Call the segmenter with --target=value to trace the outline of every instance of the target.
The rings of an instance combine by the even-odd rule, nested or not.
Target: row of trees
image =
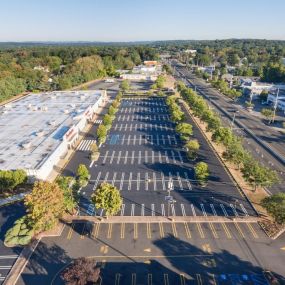
[[[5,194],[12,191],[13,190],[18,186],[23,184],[27,182],[27,175],[25,171],[20,169],[18,170],[0,170],[0,195]]]
[[[165,85],[166,79],[163,75],[159,75],[156,80],[154,84],[152,86],[151,84],[151,89],[163,89]]]
[[[275,171],[262,165],[247,151],[243,148],[241,138],[234,135],[231,129],[223,126],[217,113],[210,109],[208,105],[204,99],[191,89],[186,87],[181,81],[178,85],[178,89],[185,100],[191,108],[194,114],[207,124],[207,131],[212,131],[212,140],[219,144],[221,144],[225,147],[225,151],[223,155],[225,159],[231,162],[241,169],[244,179],[253,187],[254,192],[258,186],[265,187],[269,187],[279,182],[279,177]]]
[[[242,92],[233,88],[229,88],[228,83],[221,79],[218,79],[211,81],[212,86],[219,90],[222,93],[228,97],[232,99],[236,99],[242,96]]]
[[[115,100],[112,103],[108,110],[108,113],[104,115],[103,120],[103,124],[99,125],[98,129],[97,130],[97,135],[99,144],[103,144],[106,141],[108,129],[109,131],[111,128],[112,123],[115,118],[115,115],[118,110],[122,97],[122,92],[118,92],[118,95],[117,95]]]

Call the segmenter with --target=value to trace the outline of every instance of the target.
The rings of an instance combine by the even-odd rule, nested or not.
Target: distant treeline
[[[8,99],[22,92],[27,91],[31,92],[67,89],[82,83],[108,75],[116,75],[116,69],[129,69],[145,60],[151,60],[159,58],[155,49],[145,46],[134,46],[122,47],[106,46],[102,47],[96,46],[58,46],[60,45],[22,47],[20,42],[16,48],[4,48],[0,49],[0,101]]]

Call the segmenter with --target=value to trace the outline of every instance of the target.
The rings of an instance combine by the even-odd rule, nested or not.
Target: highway
[[[252,115],[240,105],[234,102],[210,86],[201,79],[198,78],[191,72],[184,67],[174,62],[172,62],[177,72],[176,75],[189,86],[196,89],[196,91],[206,99],[211,107],[221,115],[221,119],[226,125],[230,126],[233,120],[234,113],[236,112],[233,129],[236,134],[243,137],[244,146],[251,152],[253,156],[266,166],[275,169],[278,173],[282,183],[267,189],[269,194],[285,191],[284,187],[281,186],[285,178],[285,171],[284,167],[285,163],[285,147],[284,134],[277,130],[264,124],[260,119]]]

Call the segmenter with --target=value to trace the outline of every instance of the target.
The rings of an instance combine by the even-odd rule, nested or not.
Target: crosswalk
[[[113,125],[113,130],[122,132],[123,131],[131,131],[129,132],[138,131],[148,131],[173,132],[175,131],[174,124],[170,123],[125,123],[117,123]]]
[[[135,113],[141,113],[145,115],[149,113],[165,113],[169,110],[168,109],[167,107],[151,107],[153,108],[145,107],[128,107],[124,108],[120,108],[120,114]]]
[[[225,211],[224,215],[227,217],[244,217],[249,215],[247,211],[241,203],[236,207],[234,213],[229,205],[223,204],[217,204],[209,203],[205,204],[201,203],[200,204],[176,203],[158,203],[160,204],[152,203],[148,204],[144,203],[140,204],[134,203],[123,203],[121,209],[117,215],[121,216],[180,216],[188,217],[205,216],[203,217],[223,216],[223,211]],[[104,216],[105,214],[104,209],[96,209],[93,204],[88,204],[82,209],[81,214],[86,214],[90,216]]]
[[[101,124],[102,123],[102,119],[97,119],[97,121],[96,119],[94,123],[97,124]]]
[[[77,150],[82,151],[88,151],[90,150],[90,146],[94,143],[96,143],[96,140],[82,140],[79,145],[78,144]]]
[[[0,284],[5,281],[6,278],[13,265],[19,256],[15,254],[10,254],[12,255],[0,255]]]
[[[140,115],[136,114],[138,115],[118,115],[117,120],[118,121],[127,121],[125,122],[134,121],[138,121],[142,122],[149,121],[169,121],[170,119],[170,115]]]

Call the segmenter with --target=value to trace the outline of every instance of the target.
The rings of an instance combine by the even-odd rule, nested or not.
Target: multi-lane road
[[[243,137],[245,146],[260,162],[269,167],[275,169],[278,173],[281,180],[280,184],[270,188],[268,191],[272,193],[276,193],[285,190],[283,184],[285,177],[285,137],[284,133],[270,126],[265,125],[260,118],[255,116],[250,113],[241,105],[235,102],[223,95],[213,88],[207,83],[201,79],[196,77],[193,73],[186,68],[175,61],[171,62],[175,67],[177,77],[182,80],[195,90],[207,100],[210,106],[218,112],[225,123],[230,126],[233,121],[234,114],[236,112],[233,129],[236,134]]]

